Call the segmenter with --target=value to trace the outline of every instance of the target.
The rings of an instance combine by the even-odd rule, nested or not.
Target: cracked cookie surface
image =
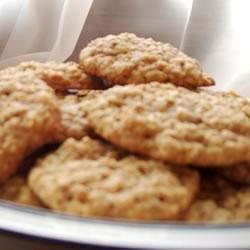
[[[118,35],[111,35],[93,40],[88,46],[81,51],[80,58],[80,63],[86,72],[104,79],[111,85],[118,85],[146,83],[154,81],[163,82],[171,82],[176,85],[190,88],[194,88],[200,86],[209,86],[214,84],[214,80],[212,78],[202,71],[201,67],[198,61],[188,56],[174,47],[170,44],[166,43],[157,42],[150,38],[147,39],[138,37],[136,35],[129,33],[122,33]]]
[[[61,125],[61,117],[56,97],[53,90],[44,82],[38,79],[33,77],[33,75],[26,72],[27,73],[19,73],[10,77],[1,78],[0,83],[0,182],[4,181],[17,170],[24,158],[36,149],[47,143],[53,142],[53,135],[54,131],[58,130]]]
[[[233,93],[219,92],[204,90],[191,91],[187,89],[169,84],[151,83],[142,85],[116,86],[103,92],[101,96],[96,98],[94,104],[88,107],[88,118],[90,126],[94,129],[96,133],[105,139],[129,151],[137,153],[176,164],[193,164],[201,167],[205,166],[218,167],[228,166],[250,160],[250,104],[248,100]]]
[[[84,136],[91,134],[91,132],[86,115],[86,108],[90,101],[97,96],[103,92],[100,90],[83,90],[75,94],[65,94],[67,95],[61,94],[57,95],[59,100],[59,104],[62,115],[62,126],[60,130],[56,132],[56,142],[62,142],[68,138],[72,137],[76,139],[80,139]]]
[[[13,202],[18,204],[30,206],[35,207],[44,207],[40,200],[37,197],[30,188],[27,183],[26,177],[22,176],[14,176],[1,186],[0,187],[0,199],[1,199]]]
[[[224,179],[217,176],[202,176],[201,181],[201,187],[199,192],[198,197],[193,203],[184,216],[184,221],[192,223],[213,223],[217,224],[228,223],[250,223],[250,186],[238,186],[233,184],[229,182]]]
[[[97,89],[102,88],[100,80],[97,79],[87,74],[81,69],[80,65],[74,62],[70,62],[60,63],[52,61],[45,62],[43,63],[35,61],[26,61],[28,62],[23,62],[16,66],[5,69],[0,72],[0,78],[4,75],[10,75],[10,73],[23,72],[28,72],[31,74],[33,73],[34,75],[47,83],[48,85],[57,90],[80,89]]]
[[[182,211],[188,207],[193,199],[198,189],[199,183],[199,177],[197,173],[187,168],[177,168],[157,161],[145,159],[121,153],[111,146],[102,142],[85,137],[80,141],[69,139],[54,153],[39,162],[32,170],[29,176],[29,184],[33,190],[45,204],[54,210],[76,215],[89,216],[98,216],[138,220],[176,219]]]

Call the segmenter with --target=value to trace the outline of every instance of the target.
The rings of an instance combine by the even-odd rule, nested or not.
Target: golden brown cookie
[[[90,100],[91,100],[97,96],[102,93],[102,90],[83,90],[75,94],[56,94],[59,100],[59,104],[62,115],[62,128],[56,132],[56,142],[62,142],[68,138],[72,137],[76,139],[80,139],[84,136],[91,134],[91,130],[90,130],[86,116],[86,108]]]
[[[182,211],[188,207],[198,189],[199,183],[199,177],[197,173],[187,168],[175,167],[156,161],[143,159],[135,156],[123,154],[118,150],[113,147],[102,142],[85,137],[79,141],[72,139],[67,140],[57,151],[39,162],[31,171],[29,178],[29,184],[32,189],[44,203],[54,210],[75,215],[88,216],[98,216],[138,220],[176,219]]]
[[[193,202],[193,203],[186,213],[184,217],[184,221],[191,223],[217,223],[215,224],[224,223],[250,223],[250,186],[241,187],[232,184],[223,179],[216,176],[203,176],[201,180],[201,188],[197,200]]]
[[[118,35],[111,35],[93,40],[88,46],[81,51],[80,58],[80,63],[86,72],[105,79],[110,85],[116,85],[135,84],[146,83],[154,81],[163,82],[171,82],[176,85],[190,88],[194,88],[200,86],[209,86],[214,84],[214,80],[212,78],[202,71],[201,67],[198,61],[188,56],[170,44],[166,43],[157,42],[150,38],[147,39],[138,37],[136,35],[129,33],[122,33]]]
[[[232,181],[236,183],[243,184],[250,184],[250,163],[241,163],[243,164],[238,164],[234,166],[231,167],[218,169],[217,172],[221,175]]]
[[[30,206],[35,207],[45,207],[29,187],[27,184],[27,181],[25,177],[21,176],[16,176],[11,178],[5,183],[1,186],[0,187],[0,199],[1,199],[13,202],[18,204]]]
[[[193,91],[170,84],[151,83],[147,84],[122,86],[116,86],[103,92],[103,94],[95,99],[92,105],[88,105],[88,118],[90,126],[94,129],[97,134],[109,141],[127,150],[157,159],[167,161],[176,164],[193,164],[201,167],[206,166],[219,167],[232,165],[244,161],[250,161],[250,101],[233,93],[228,93],[208,91],[201,90]]]
[[[59,148],[52,153],[47,156],[42,158],[38,160],[38,165],[40,166],[44,164],[53,166],[58,163],[62,163],[67,162],[74,160],[80,160],[84,158],[95,160],[100,158],[100,157],[104,156],[108,158],[112,158],[119,159],[127,155],[127,153],[121,149],[119,149],[104,141],[96,140],[86,136],[79,140],[72,138],[67,139]]]
[[[14,67],[8,68],[0,72],[0,77],[7,74],[14,72],[14,73],[19,72],[28,72],[33,73],[39,78],[45,81],[49,85],[53,88],[57,90],[80,89],[97,89],[101,88],[101,82],[96,78],[92,77],[87,74],[81,69],[80,65],[74,62],[59,63],[52,61],[50,61],[43,63],[35,61],[29,61],[27,62],[23,62],[18,65]]]
[[[4,181],[15,172],[24,158],[36,149],[47,143],[53,141],[53,133],[58,130],[61,125],[61,118],[57,100],[53,90],[44,82],[36,78],[34,78],[32,74],[26,73],[18,73],[20,74],[5,77],[7,78],[1,78],[0,83],[0,182]]]

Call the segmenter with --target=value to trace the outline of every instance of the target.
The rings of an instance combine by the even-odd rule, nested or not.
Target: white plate
[[[233,249],[249,249],[250,245],[250,225],[227,225],[223,226],[195,225],[190,225],[170,223],[140,223],[116,221],[97,219],[82,218],[57,214],[38,209],[33,209],[25,208],[13,205],[6,202],[0,202],[0,229],[8,232],[47,239],[55,241],[81,244],[83,245],[88,244],[98,246],[120,247],[137,249]]]

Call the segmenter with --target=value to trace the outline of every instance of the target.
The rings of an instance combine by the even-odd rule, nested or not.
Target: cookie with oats
[[[199,187],[199,176],[196,172],[186,168],[178,167],[174,167],[164,163],[148,159],[145,159],[123,153],[112,146],[86,137],[79,141],[72,139],[67,140],[57,151],[39,162],[31,171],[29,175],[29,185],[36,194],[46,205],[54,210],[75,215],[85,216],[104,217],[140,220],[176,219],[190,204]]]
[[[5,183],[1,186],[0,187],[0,199],[13,202],[18,204],[35,207],[45,207],[33,192],[28,185],[27,182],[26,178],[23,176],[16,176],[11,178]]]
[[[217,170],[218,174],[219,174],[232,181],[236,183],[243,184],[250,184],[250,163],[242,163],[231,167],[219,169]]]
[[[44,81],[53,88],[57,90],[80,89],[98,89],[103,87],[100,80],[87,74],[81,69],[80,65],[74,62],[70,62],[60,63],[54,61],[50,61],[42,63],[35,61],[26,61],[28,62],[23,62],[16,66],[5,69],[0,72],[0,77],[7,74],[19,72],[29,72],[35,74],[36,76]]]
[[[36,149],[47,143],[53,142],[53,137],[54,131],[59,130],[61,118],[57,100],[53,90],[43,81],[33,77],[33,75],[28,73],[21,73],[4,78],[1,78],[0,83],[0,182],[3,182],[17,170],[24,158]]]
[[[84,158],[95,160],[103,156],[110,158],[120,159],[128,154],[121,149],[115,147],[108,143],[107,142],[93,139],[87,136],[86,136],[78,140],[73,138],[69,138],[56,150],[44,157],[43,157],[37,161],[39,166],[47,165],[53,166],[59,163],[60,164],[74,160],[80,160]]]
[[[218,167],[228,166],[239,163],[243,161],[250,161],[250,101],[233,93],[227,93],[201,90],[193,91],[170,84],[151,83],[138,85],[116,86],[103,92],[101,96],[96,98],[94,103],[88,107],[88,117],[89,123],[96,133],[105,139],[129,151],[141,154],[146,156],[176,164],[192,164],[201,167],[205,166]]]
[[[190,88],[194,88],[200,86],[207,86],[214,85],[214,81],[208,74],[204,73],[198,61],[188,56],[170,44],[155,41],[150,38],[142,38],[130,33],[122,33],[118,35],[109,35],[105,37],[98,38],[89,43],[80,53],[80,63],[86,72],[104,79],[111,85],[118,85],[147,83],[152,81],[165,82],[171,82],[176,85]]]
[[[62,126],[60,130],[56,132],[56,142],[62,142],[68,138],[72,137],[76,139],[80,139],[87,135],[91,135],[92,132],[88,124],[88,121],[86,117],[86,108],[90,100],[91,100],[97,96],[102,93],[102,90],[82,90],[75,94],[65,94],[61,93],[57,94],[59,100],[59,104],[62,115]]]
[[[201,181],[201,185],[200,192],[198,195],[198,197],[187,211],[184,217],[184,221],[191,223],[212,223],[216,224],[229,223],[250,223],[250,186],[238,186],[231,183],[217,176],[202,176]]]

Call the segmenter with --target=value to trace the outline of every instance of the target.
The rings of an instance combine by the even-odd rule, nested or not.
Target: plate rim
[[[86,245],[91,245],[109,247],[121,247],[137,249],[164,249],[168,248],[197,249],[205,248],[214,249],[225,249],[246,248],[250,247],[250,230],[250,224],[233,224],[221,225],[195,224],[187,225],[179,223],[170,222],[131,222],[98,218],[88,218],[62,214],[49,211],[45,209],[27,207],[14,204],[12,202],[0,201],[0,230],[7,232],[28,236],[45,240],[52,240],[52,241]]]

